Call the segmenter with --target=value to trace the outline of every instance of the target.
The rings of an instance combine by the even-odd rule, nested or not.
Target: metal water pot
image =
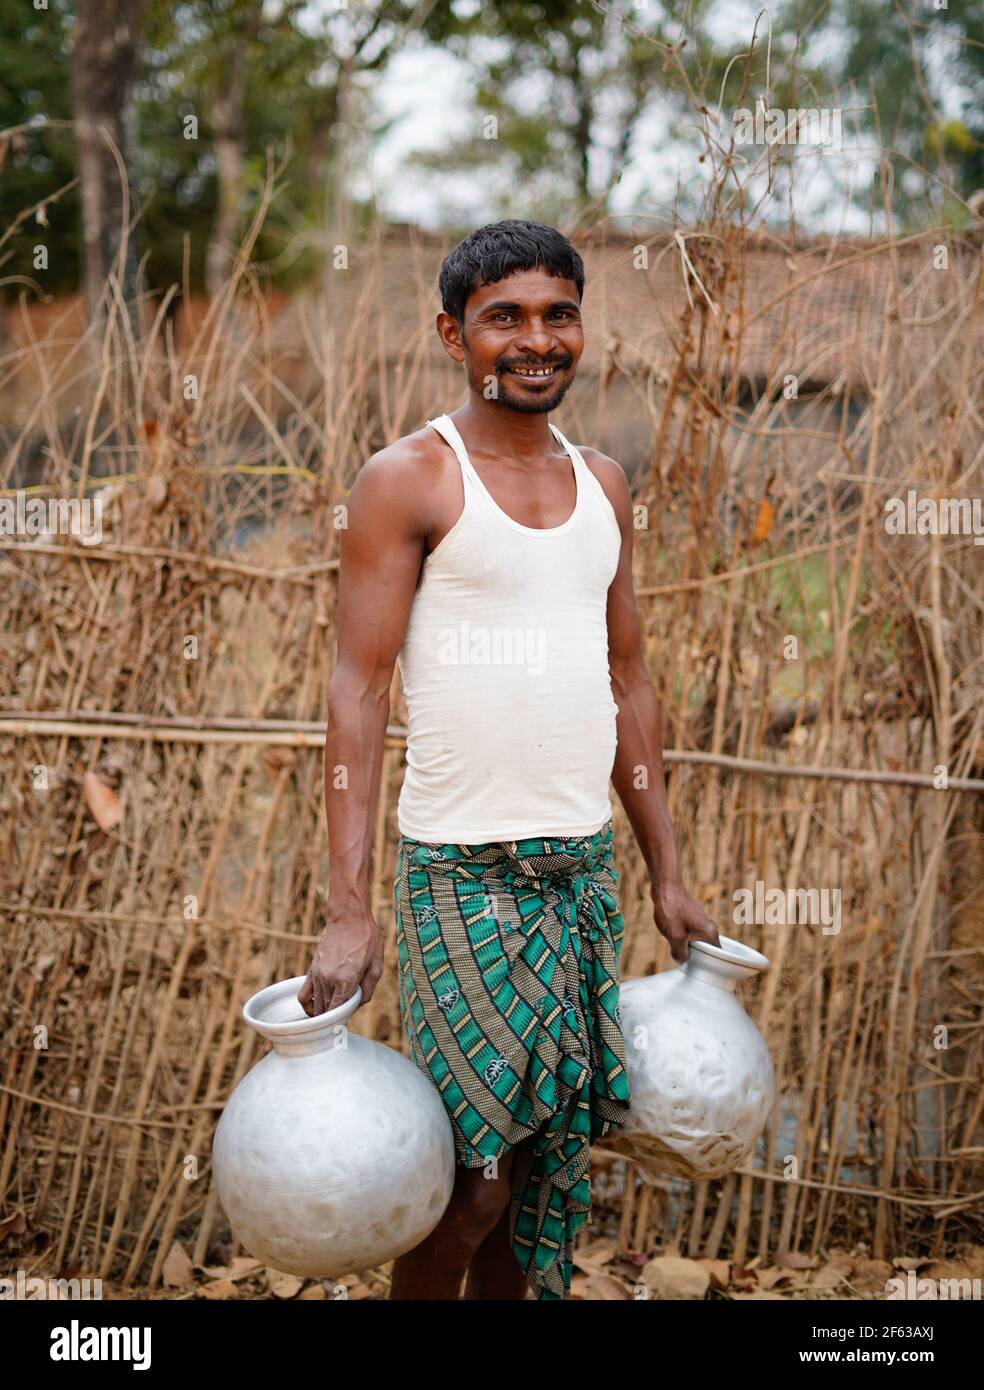
[[[669,1175],[695,1180],[721,1177],[745,1162],[763,1130],[774,1100],[773,1066],[764,1039],[738,999],[736,987],[770,966],[765,955],[722,935],[719,948],[702,941],[691,942],[689,958],[682,967],[620,983],[620,1019],[625,1042],[631,1104],[625,1122],[598,1146],[633,1157],[650,1177]]]
[[[352,1032],[344,1025],[361,1003],[361,989],[340,1007],[311,1019],[296,998],[305,976],[272,984],[249,999],[243,1009],[244,1020],[274,1046],[237,1084],[218,1123],[213,1144],[213,1170],[219,1198],[238,1239],[251,1254],[277,1269],[304,1276],[334,1277],[380,1265],[415,1247],[435,1228],[450,1201],[456,1168],[452,1130],[437,1089],[424,1073],[396,1051]]]

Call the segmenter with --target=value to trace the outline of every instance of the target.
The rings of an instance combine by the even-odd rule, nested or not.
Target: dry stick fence
[[[327,726],[314,721],[282,720],[250,720],[233,718],[155,717],[107,711],[92,711],[84,717],[71,711],[7,713],[0,711],[0,737],[59,734],[75,738],[102,738],[160,743],[221,744],[324,748]],[[676,749],[665,749],[663,763],[712,767],[761,776],[922,788],[928,790],[984,792],[984,778],[951,776],[943,786],[936,776],[926,773],[845,767],[786,764]],[[387,725],[384,748],[406,750],[407,730],[399,725]]]
[[[282,740],[313,750],[323,743],[323,728],[316,721],[198,718],[151,719],[135,713],[25,711],[22,715],[6,714],[0,720],[0,735],[25,737],[54,736],[102,740],[133,740],[174,743],[206,741],[241,746],[252,738],[264,744]],[[198,1150],[178,1141],[221,1108],[223,1094],[213,1095],[213,1099],[144,1105],[130,1114],[118,1108],[108,1111],[45,1096],[13,1082],[10,1074],[4,1085],[5,1104],[15,1103],[9,1118],[14,1127],[22,1120],[27,1105],[38,1105],[54,1114],[60,1135],[70,1118],[87,1126],[106,1124],[152,1135],[157,1131],[173,1132],[172,1149],[181,1156]],[[33,919],[48,923],[67,921],[95,932],[110,927],[134,930],[168,928],[184,937],[183,964],[187,965],[197,934],[217,930],[243,944],[243,939],[262,944],[272,941],[309,946],[316,933],[276,929],[259,922],[215,919],[207,913],[198,919],[154,917],[138,912],[61,909],[5,900],[0,908],[22,923]],[[883,779],[903,785],[932,786],[932,780],[915,774],[892,774],[869,769],[814,768],[750,763],[746,760],[668,752],[667,762],[697,761],[720,767],[737,766],[743,774],[831,777],[861,781]],[[651,1209],[652,1194],[644,1184],[629,1186],[622,1208],[622,1238],[628,1245],[646,1246],[651,1220],[658,1214]],[[976,1196],[924,1198],[886,1190],[885,1199],[918,1213],[957,1213]],[[845,1182],[804,1178],[801,1185],[812,1191],[871,1199],[873,1190]],[[175,1202],[186,1194],[179,1184],[173,1194],[169,1236],[195,1212],[194,1204]],[[373,901],[380,920],[388,920],[384,884],[385,855],[378,856]],[[387,774],[381,787],[378,823],[389,824],[392,778]],[[724,1230],[713,1230],[706,1240],[691,1238],[688,1247],[694,1251],[719,1249]],[[387,737],[387,760],[404,744],[404,730],[392,725]],[[736,1177],[757,1181],[777,1182],[779,1175],[746,1169]],[[198,1255],[205,1258],[208,1227],[204,1221],[199,1229]],[[966,778],[951,786],[976,791],[984,788],[980,780]],[[126,1272],[137,1274],[142,1246],[138,1246]],[[60,1233],[62,1258],[71,1227],[68,1220]],[[107,1274],[113,1266],[107,1257],[99,1267]],[[241,994],[229,1001],[233,1018]],[[239,950],[240,962],[249,958],[251,949]],[[377,1015],[371,1030],[379,1033],[381,1020]],[[119,1145],[123,1140],[109,1138],[103,1145]],[[160,1253],[151,1275],[159,1274]],[[251,1050],[248,1041],[242,1051],[247,1058]],[[205,1214],[215,1216],[213,1201]],[[389,1026],[389,1041],[398,1041]],[[265,957],[272,968],[277,957]],[[636,945],[639,941],[639,925],[636,919]],[[282,778],[278,775],[277,788],[282,791]],[[158,1252],[168,1248],[162,1239]],[[271,573],[264,581],[277,582]],[[183,1220],[176,1219],[183,1206]],[[268,814],[264,829],[272,823]],[[164,1206],[159,1198],[155,1210]]]
[[[979,314],[982,279],[980,257],[971,255],[969,295],[961,307],[961,326],[965,334],[946,370],[942,370],[940,349],[923,358],[911,351],[905,328],[926,323],[913,310],[911,285],[903,294],[896,270],[882,308],[878,359],[871,406],[852,430],[845,414],[830,441],[850,461],[863,446],[867,464],[860,474],[862,519],[848,540],[852,551],[842,588],[836,555],[838,516],[827,467],[827,522],[832,526],[827,551],[827,589],[833,610],[830,623],[833,635],[825,724],[814,731],[817,751],[848,744],[852,732],[843,728],[845,691],[858,681],[847,682],[849,637],[858,622],[855,611],[861,592],[863,570],[870,565],[893,580],[881,595],[880,611],[892,613],[892,599],[930,626],[932,641],[925,674],[932,690],[935,753],[941,766],[952,766],[956,745],[953,695],[962,686],[960,717],[964,722],[963,762],[974,759],[982,721],[966,719],[980,695],[980,621],[970,628],[968,641],[955,641],[946,603],[946,584],[974,599],[973,579],[969,585],[943,559],[938,536],[929,547],[932,584],[927,616],[917,600],[919,584],[900,585],[871,528],[876,492],[876,465],[905,454],[909,441],[889,435],[886,422],[902,418],[919,441],[926,432],[927,401],[924,393],[934,367],[940,368],[933,384],[944,381],[944,397],[953,404],[948,437],[927,471],[906,457],[904,467],[883,466],[884,482],[908,474],[906,482],[925,479],[935,494],[960,480],[961,452],[972,441],[979,422],[976,406],[981,373],[971,373],[969,346],[979,339]],[[938,1019],[940,977],[933,979],[932,962],[940,956],[928,948],[941,925],[936,887],[954,808],[934,804],[928,836],[918,829],[913,846],[915,904],[898,942],[885,1022],[889,1045],[883,1063],[888,1080],[877,1115],[886,1135],[879,1168],[883,1192],[877,1203],[871,1246],[881,1256],[893,1218],[886,1189],[902,1149],[916,1133],[915,1150],[922,1148],[919,1130],[925,1126],[939,1137],[946,1129],[944,1090],[949,1078],[938,1070],[931,1080],[909,1089],[913,1039]],[[861,1125],[851,1123],[863,1107],[863,1080],[857,1063],[869,1050],[868,1067],[879,1050],[874,1014],[864,1020],[862,1001],[871,964],[865,939],[851,994],[844,970],[845,952],[836,955],[830,973],[814,968],[806,1000],[812,1005],[808,1044],[816,1068],[812,1104],[801,1109],[795,1154],[804,1134],[814,1162],[815,1145],[823,1134],[836,1165]],[[665,452],[673,457],[673,437],[704,465],[688,470],[691,477],[714,481],[722,462],[725,431],[721,423],[735,420],[735,375],[724,370],[730,315],[719,311],[730,303],[746,327],[753,317],[744,314],[737,262],[715,256],[712,244],[710,256],[698,261],[719,305],[716,323],[703,316],[695,377],[711,385],[685,401],[673,400],[682,373],[672,380],[659,414]],[[746,662],[739,643],[740,615],[734,585],[729,585],[722,629],[723,653],[714,663],[717,678],[713,710],[708,709],[712,751],[721,748],[728,717],[729,682],[754,682],[769,665],[754,652]],[[835,881],[851,847],[858,806],[842,800],[838,814],[818,815],[819,788],[808,789],[783,882],[799,882],[812,820],[820,821],[823,831],[822,861]],[[738,789],[734,781],[729,804],[714,773],[701,803],[702,821],[698,834],[697,861],[713,880],[742,837],[737,821]],[[971,1064],[960,1080],[969,1086],[960,1107],[958,1153],[976,1155],[981,1151],[973,1142],[981,1117],[979,1037],[970,1050]],[[801,1200],[802,1180],[796,1190],[787,1186],[779,1230],[779,1245],[801,1242],[807,1230],[807,1204]],[[777,941],[776,969],[765,984],[759,1017],[768,1020],[774,1009],[791,938],[785,934]],[[744,1177],[738,1195],[740,1213],[735,1252],[743,1256],[752,1186]],[[830,1194],[845,1191],[831,1183],[813,1212],[812,1249],[831,1215]],[[754,440],[756,454],[769,431],[742,425],[737,452],[731,452],[730,467],[736,474],[742,451]],[[853,999],[842,1058],[838,1056],[834,1001]],[[980,1212],[979,1191],[951,1203],[941,1198],[936,1204],[941,1219],[958,1210]],[[922,1106],[922,1118],[907,1110],[907,1097],[924,1086],[936,1087],[936,1105]],[[744,699],[737,735],[739,750],[754,733],[754,706]],[[764,515],[767,529],[775,504],[769,494],[774,470],[760,491],[755,533]],[[980,1032],[979,997],[953,978],[972,1007],[965,1026],[974,1034]],[[901,391],[890,389],[887,366],[893,352],[900,353]],[[781,412],[771,391],[765,391],[754,414]],[[787,342],[768,369],[769,381],[780,381]],[[865,669],[876,649],[872,646],[863,651],[855,673],[864,683]],[[923,1152],[913,1169],[919,1173],[925,1162],[949,1162],[937,1149],[931,1156]],[[768,865],[774,858],[764,838],[751,853]],[[888,862],[883,846],[871,865],[876,881]],[[768,1221],[775,1192],[766,1190],[760,1238]],[[753,455],[747,475],[754,481],[765,473]],[[964,482],[979,472],[980,450],[970,456],[976,464],[963,474]],[[980,871],[973,876],[971,896],[979,902]],[[727,1214],[721,1207],[713,1229],[719,1232]],[[761,787],[751,789],[750,802],[760,801]],[[747,487],[744,494],[754,506],[755,487]],[[908,297],[910,316],[903,317],[899,309]],[[939,1225],[934,1248],[940,1249],[943,1225]],[[776,1158],[772,1132],[768,1158]],[[802,499],[793,498],[792,516]],[[703,432],[694,451],[694,433]],[[845,745],[841,761],[851,761]],[[773,654],[781,645],[776,632]],[[679,423],[674,418],[674,406],[679,406]]]
[[[207,1176],[211,1132],[221,1104],[257,1054],[238,1014],[244,997],[271,979],[305,971],[328,879],[320,758],[337,558],[327,515],[371,444],[370,419],[390,438],[417,424],[411,381],[430,400],[440,398],[416,339],[396,376],[358,335],[366,316],[311,315],[303,339],[323,383],[314,400],[283,393],[267,325],[236,322],[230,297],[181,364],[151,336],[138,371],[110,316],[105,348],[91,364],[94,398],[76,437],[60,423],[58,395],[85,366],[83,344],[59,364],[36,343],[7,367],[44,380],[0,483],[10,483],[33,430],[44,430],[47,487],[69,492],[79,449],[88,473],[104,448],[126,449],[128,475],[107,504],[108,540],[98,548],[54,541],[6,548],[0,662],[4,783],[0,791],[3,1059],[0,1194],[50,1240],[51,1262],[156,1283],[174,1237],[186,1239],[199,1263],[224,1228]],[[981,370],[908,282],[882,298],[877,379],[859,383],[869,404],[852,416],[844,393],[794,411],[768,391],[749,407],[737,402],[730,323],[741,322],[741,240],[718,227],[705,245],[689,240],[688,267],[723,311],[712,316],[701,295],[665,328],[674,363],[627,380],[652,423],[653,457],[637,494],[653,520],[635,550],[646,652],[668,719],[671,806],[688,878],[719,918],[744,884],[840,886],[845,927],[837,937],[764,922],[744,931],[775,963],[750,1002],[774,1055],[781,1094],[757,1164],[717,1184],[644,1184],[621,1159],[621,1241],[633,1249],[670,1241],[686,1252],[745,1256],[864,1238],[876,1256],[947,1251],[980,1231],[982,895],[980,606],[971,547],[931,537],[885,539],[873,524],[894,477],[958,491],[974,473]],[[387,936],[388,971],[356,1026],[401,1047],[389,892],[403,723],[396,698],[378,800],[373,903]],[[617,807],[627,976],[669,963],[648,912],[648,885]],[[828,473],[804,476],[795,449],[819,433],[859,487],[847,511]],[[78,788],[81,772],[94,769],[120,798],[117,829],[96,829]],[[815,709],[792,722],[776,766],[757,757],[778,699]],[[197,360],[210,385],[190,418],[173,406],[174,385]],[[236,526],[259,517],[267,531],[234,558],[219,553]],[[958,319],[972,342],[979,295],[971,272]],[[777,336],[777,372],[798,349],[791,329]],[[780,655],[788,632],[799,632],[803,656],[791,667]],[[937,764],[948,768],[949,794],[926,788]],[[611,374],[598,377],[598,408],[608,409]]]

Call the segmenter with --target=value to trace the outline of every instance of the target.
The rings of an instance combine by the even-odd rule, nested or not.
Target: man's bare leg
[[[497,1224],[480,1245],[469,1265],[464,1294],[465,1300],[525,1300],[528,1295],[528,1286],[525,1274],[513,1250],[510,1237],[510,1211],[508,1205]]]
[[[511,1151],[499,1159],[496,1178],[486,1178],[485,1169],[457,1167],[451,1201],[435,1230],[416,1247],[394,1261],[390,1300],[457,1299],[469,1263],[483,1242],[496,1226],[504,1210],[509,1216]]]

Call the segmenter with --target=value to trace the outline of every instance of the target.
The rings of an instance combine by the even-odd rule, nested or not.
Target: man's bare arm
[[[329,715],[324,767],[330,879],[324,929],[299,999],[312,1017],[340,1005],[361,985],[364,1002],[371,998],[382,970],[382,940],[370,904],[372,844],[393,669],[402,644],[425,551],[426,528],[421,512],[420,445],[411,438],[373,455],[360,472],[348,498],[347,525],[341,536],[336,664],[328,690]]]
[[[618,568],[609,588],[607,610],[609,658],[613,697],[617,705],[617,750],[611,778],[630,822],[648,870],[656,926],[669,942],[674,960],[686,960],[691,939],[703,939],[718,944],[718,933],[704,910],[683,886],[666,794],[662,750],[662,710],[646,666],[632,578],[632,545],[634,532],[631,494],[623,470],[616,462],[592,450],[585,450],[617,516],[621,538]]]

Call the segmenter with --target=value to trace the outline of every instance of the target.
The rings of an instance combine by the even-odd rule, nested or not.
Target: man
[[[401,1013],[413,1060],[437,1085],[453,1127],[458,1165],[452,1203],[431,1236],[395,1262],[391,1297],[455,1299],[467,1272],[465,1298],[562,1299],[569,1293],[574,1239],[590,1214],[589,1146],[625,1117],[629,1096],[618,1007],[618,965],[622,938],[608,784],[613,781],[648,867],[655,923],[681,962],[692,937],[718,943],[713,924],[682,883],[665,797],[659,707],[643,657],[631,576],[633,520],[629,488],[621,466],[600,452],[572,447],[546,418],[568,393],[582,353],[583,261],[559,231],[533,222],[511,220],[478,229],[453,250],[442,265],[437,329],[447,355],[466,369],[466,403],[369,458],[352,488],[341,548],[337,664],[331,681],[326,783],[331,875],[327,923],[298,998],[311,1016],[338,1006],[359,986],[370,999],[382,970],[381,935],[369,907],[372,834],[394,661],[399,661],[408,707],[407,769],[398,807],[400,839],[394,888]]]

